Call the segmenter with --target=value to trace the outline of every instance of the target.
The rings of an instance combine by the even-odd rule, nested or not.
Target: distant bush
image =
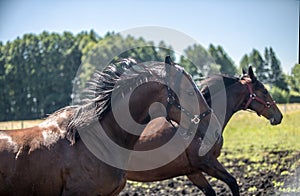
[[[289,103],[300,103],[300,93],[293,91],[291,92],[290,93]]]
[[[300,103],[300,96],[292,96],[294,95],[290,96],[289,104],[290,103]]]
[[[278,103],[288,103],[290,100],[290,94],[286,91],[274,86],[269,90],[269,91],[274,100]]]

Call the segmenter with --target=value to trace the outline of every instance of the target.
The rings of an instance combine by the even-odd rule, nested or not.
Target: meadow
[[[267,120],[262,117],[258,117],[256,113],[252,113],[245,111],[239,112],[235,114],[227,126],[224,133],[224,147],[220,160],[230,172],[234,174],[241,186],[241,190],[255,195],[259,192],[267,194],[300,194],[300,139],[300,104],[289,104],[287,105],[279,105],[284,116],[281,124],[272,127]]]
[[[300,104],[287,104],[279,106],[284,116],[281,124],[275,126],[271,126],[268,120],[259,116],[255,113],[247,111],[241,111],[235,114],[229,122],[224,131],[224,146],[219,160],[225,167],[237,180],[240,187],[241,195],[300,195]],[[121,195],[134,195],[134,193],[144,195],[202,195],[204,194],[185,177],[178,177],[170,180],[154,183],[128,182]],[[218,195],[231,195],[230,190],[224,183],[214,178],[207,177]]]
[[[284,116],[281,124],[276,126],[271,126],[268,120],[262,117],[258,117],[256,113],[246,111],[242,111],[235,114],[230,121],[227,126],[224,133],[224,146],[219,160],[237,179],[242,195],[265,195],[300,194],[300,104],[288,104],[279,106]],[[155,183],[141,183],[129,181],[120,195],[133,195],[134,193],[141,194],[150,195],[154,193],[163,195],[167,194],[180,195],[185,194],[194,195],[202,193],[184,177],[179,177],[172,179]],[[14,129],[24,127],[30,127],[43,121],[41,120],[31,120],[29,121],[20,121],[0,122],[0,129]],[[230,193],[229,189],[221,182],[213,178],[208,177],[218,194],[226,194]]]

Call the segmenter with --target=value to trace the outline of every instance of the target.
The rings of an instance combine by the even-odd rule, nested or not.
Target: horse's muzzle
[[[276,125],[280,124],[283,118],[282,114],[281,114],[277,116],[275,116],[269,119],[271,125]]]

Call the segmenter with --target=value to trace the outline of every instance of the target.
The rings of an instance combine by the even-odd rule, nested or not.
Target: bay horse
[[[272,98],[261,82],[257,80],[253,72],[252,67],[249,67],[247,74],[243,69],[243,76],[240,78],[221,75],[217,75],[204,80],[199,84],[205,86],[201,91],[209,105],[213,107],[213,111],[219,119],[224,118],[222,126],[222,132],[233,114],[241,110],[249,109],[255,111],[259,116],[263,116],[268,119],[272,125],[280,124],[282,119],[282,115]],[[185,175],[200,189],[207,195],[215,195],[216,193],[202,173],[204,172],[226,183],[230,188],[234,196],[239,194],[239,187],[236,180],[222,165],[217,159],[219,157],[223,143],[223,136],[220,137],[208,153],[204,156],[199,156],[198,149],[201,148],[201,141],[203,137],[203,131],[201,126],[202,122],[200,122],[194,139],[184,152],[170,163],[156,169],[144,171],[128,171],[126,175],[129,180],[145,182],[158,181],[180,176]],[[149,123],[139,139],[135,146],[135,150],[149,150],[163,144],[173,137],[179,126],[174,127],[168,122],[161,118],[156,118]],[[227,99],[226,111],[213,106],[212,100],[219,102],[223,97],[218,90],[214,92],[209,92],[213,87],[218,85],[224,82]],[[151,136],[149,133],[153,133]],[[162,156],[167,156],[163,154]]]
[[[125,185],[126,181],[124,169],[109,164],[105,158],[110,157],[118,163],[125,165],[127,157],[107,146],[107,141],[97,135],[102,135],[124,148],[132,149],[140,134],[143,129],[136,133],[129,132],[119,125],[113,110],[115,105],[115,112],[122,114],[124,106],[130,109],[131,120],[144,125],[151,120],[152,116],[166,116],[168,120],[172,120],[184,127],[188,128],[193,120],[197,119],[199,111],[205,111],[209,108],[199,90],[189,74],[177,65],[170,66],[167,72],[165,63],[155,62],[146,65],[139,63],[132,59],[124,59],[119,62],[113,63],[108,66],[102,71],[95,74],[91,83],[91,95],[84,104],[62,108],[46,118],[44,122],[30,128],[11,130],[0,130],[0,195],[117,195]],[[98,152],[92,151],[89,141],[83,140],[83,138],[96,137],[99,144]],[[155,101],[167,108],[161,114],[159,109],[152,109],[150,117],[149,110]],[[92,133],[90,137],[88,134],[98,127],[102,128]],[[100,152],[104,157],[96,156]],[[169,86],[165,85],[166,77]],[[124,114],[123,118],[130,118]]]

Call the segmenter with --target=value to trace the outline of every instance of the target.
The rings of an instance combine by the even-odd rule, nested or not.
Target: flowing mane
[[[77,132],[76,128],[85,126],[89,124],[95,120],[100,120],[107,112],[111,110],[111,97],[113,92],[121,95],[127,93],[133,85],[140,84],[147,81],[150,78],[156,81],[163,81],[165,77],[166,73],[164,63],[156,62],[150,62],[146,64],[137,63],[134,59],[128,58],[109,65],[102,71],[97,71],[93,76],[91,80],[88,84],[89,86],[87,98],[84,100],[84,104],[76,107],[74,114],[68,125],[67,130],[67,137],[73,144],[77,136]],[[122,82],[122,86],[119,85],[121,81]]]

